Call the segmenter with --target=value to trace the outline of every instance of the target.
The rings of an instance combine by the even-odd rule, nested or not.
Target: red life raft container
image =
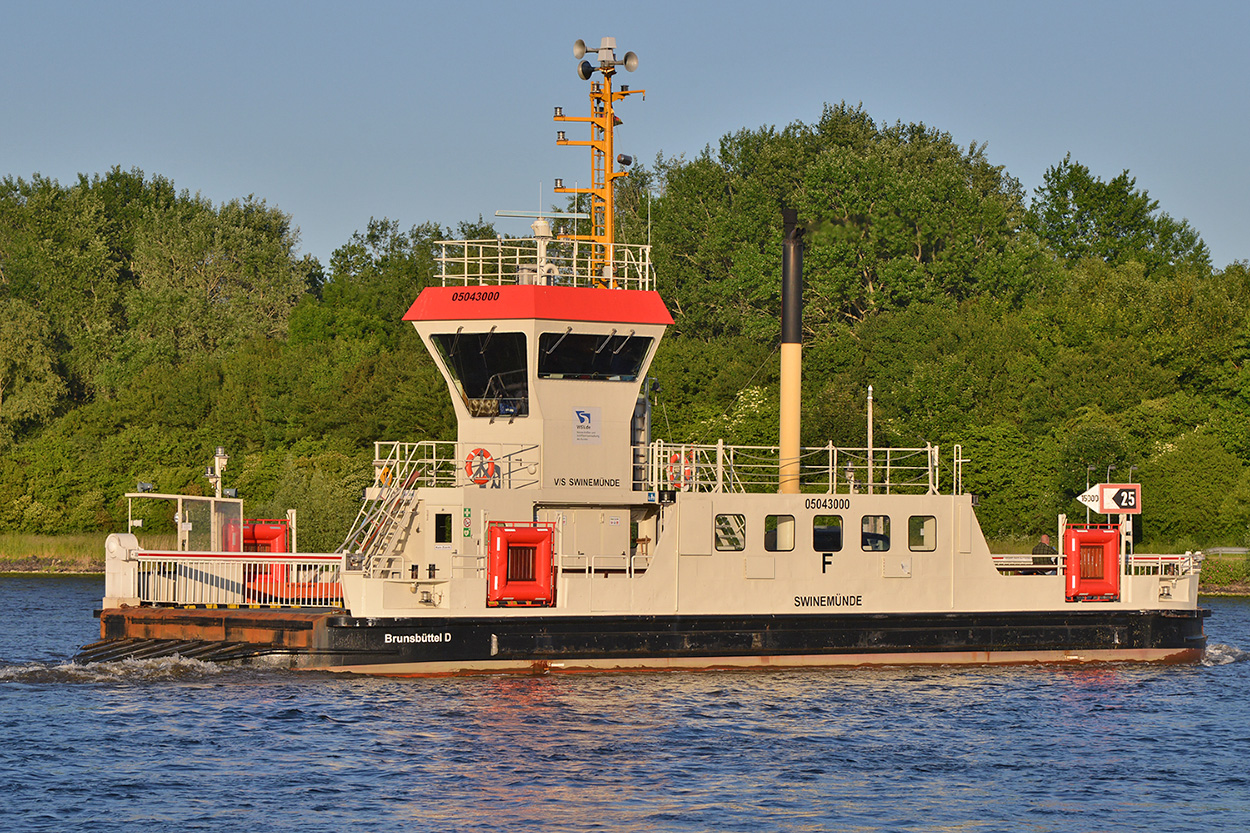
[[[1089,526],[1068,527],[1065,531],[1063,540],[1066,581],[1066,601],[1088,601],[1092,600],[1111,601],[1118,600],[1120,584],[1120,528],[1113,525],[1093,525]]]
[[[288,551],[287,542],[289,531],[289,523],[285,520],[245,520],[243,528],[243,552],[258,552],[279,553]]]
[[[245,584],[256,596],[258,601],[273,601],[291,604],[313,605],[332,605],[340,602],[343,598],[342,586],[340,582],[299,581],[289,581],[289,570],[287,565],[271,565],[268,571],[257,574],[254,578]]]
[[[343,597],[341,582],[301,581],[292,581],[290,565],[278,563],[265,565],[249,575],[245,584],[257,601],[303,604],[315,606],[333,605],[339,603]],[[268,553],[287,553],[290,528],[287,520],[249,520],[245,522],[243,529],[243,543],[245,552]]]
[[[488,531],[488,607],[515,605],[550,606],[554,604],[555,590],[553,548],[554,525],[545,522],[528,524],[492,523]]]

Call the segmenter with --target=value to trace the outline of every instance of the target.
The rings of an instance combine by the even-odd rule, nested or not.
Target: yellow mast
[[[557,133],[557,145],[588,146],[592,148],[591,188],[565,188],[559,179],[553,192],[560,194],[591,194],[591,229],[588,235],[560,234],[560,238],[591,243],[590,269],[598,285],[612,284],[611,266],[614,261],[614,180],[627,176],[629,172],[613,170],[613,129],[620,121],[614,116],[613,105],[617,101],[646,90],[631,90],[623,84],[617,92],[612,89],[612,77],[622,64],[630,73],[637,68],[637,56],[632,52],[627,52],[622,60],[615,59],[615,38],[604,37],[597,52],[599,67],[593,66],[590,61],[582,61],[578,68],[579,77],[588,81],[596,70],[604,76],[602,82],[592,82],[590,91],[591,117],[564,116],[562,108],[556,108],[554,120],[560,122],[587,122],[591,124],[591,141],[568,140],[563,130]],[[574,45],[574,58],[582,58],[588,50],[580,38]],[[632,159],[623,155],[618,161],[623,165],[631,164]]]

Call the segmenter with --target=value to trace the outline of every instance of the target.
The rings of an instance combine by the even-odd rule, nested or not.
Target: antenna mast
[[[614,116],[613,106],[616,101],[646,90],[630,90],[626,84],[616,91],[612,90],[612,78],[620,65],[631,73],[637,68],[638,60],[634,52],[627,52],[621,61],[615,58],[615,37],[603,37],[597,53],[599,66],[583,59],[578,67],[578,76],[584,80],[590,80],[594,72],[600,72],[604,80],[592,82],[590,90],[591,117],[564,116],[562,107],[555,107],[554,120],[560,122],[587,122],[591,124],[591,141],[567,140],[564,130],[557,133],[557,145],[588,146],[592,148],[592,165],[591,188],[564,188],[560,179],[556,180],[555,194],[591,194],[590,234],[560,234],[560,238],[592,243],[590,262],[591,272],[596,276],[596,285],[609,285],[612,279],[614,232],[614,180],[628,175],[628,171],[615,171],[613,163],[613,129],[621,121]],[[574,57],[579,60],[588,53],[584,40],[578,39],[574,46]],[[632,157],[622,154],[614,159],[624,168],[633,163]]]

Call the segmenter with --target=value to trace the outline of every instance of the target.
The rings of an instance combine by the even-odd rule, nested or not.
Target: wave
[[[1201,664],[1207,667],[1225,665],[1250,660],[1250,653],[1234,646],[1219,644],[1209,644],[1205,651]]]
[[[30,684],[53,683],[91,683],[129,681],[141,682],[193,679],[220,674],[224,669],[214,663],[175,656],[151,659],[127,659],[83,665],[72,662],[57,663],[29,663],[22,665],[0,666],[0,683],[21,683]]]

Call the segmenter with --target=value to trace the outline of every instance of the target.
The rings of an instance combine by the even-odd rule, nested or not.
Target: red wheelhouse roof
[[[532,319],[670,325],[674,320],[656,291],[525,285],[507,285],[485,286],[431,286],[423,290],[404,316],[405,321]]]

